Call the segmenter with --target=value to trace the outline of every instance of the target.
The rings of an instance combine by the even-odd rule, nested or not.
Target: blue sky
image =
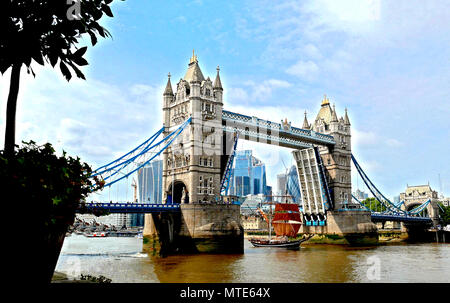
[[[162,92],[170,71],[174,85],[184,75],[193,48],[196,52],[203,74],[214,79],[216,66],[220,64],[225,109],[278,122],[286,117],[293,125],[301,126],[305,109],[311,122],[317,114],[323,94],[327,94],[341,116],[347,106],[352,128],[352,151],[380,191],[391,197],[405,190],[406,185],[430,184],[436,191],[440,189],[438,178],[439,173],[445,196],[450,196],[450,51],[450,12],[447,1],[320,0],[310,1],[127,1],[113,4],[114,18],[101,19],[113,37],[88,48],[87,56],[90,65],[83,69],[88,81],[74,80],[68,83],[50,67],[36,67],[36,79],[22,73],[17,116],[17,142],[32,139],[40,143],[51,142],[59,151],[63,149],[96,167],[113,159],[142,142],[161,126]],[[241,142],[239,148],[252,148],[256,156],[267,163],[269,185],[275,185],[276,174],[284,170],[282,160],[288,165],[292,163],[289,150]],[[1,132],[5,127],[5,114],[9,77],[8,73],[0,78]],[[363,183],[354,178],[353,188]],[[89,45],[89,38],[82,43]]]

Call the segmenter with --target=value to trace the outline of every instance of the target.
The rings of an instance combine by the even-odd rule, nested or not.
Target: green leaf
[[[44,61],[41,53],[38,53],[40,54],[35,54],[37,55],[33,56],[34,61],[35,61],[39,64],[43,66],[44,65]]]
[[[84,80],[86,80],[85,76],[84,75],[73,63],[69,62],[70,65],[75,72],[78,78],[80,78]],[[66,154],[64,150],[63,152],[63,156],[67,155]]]
[[[91,42],[93,46],[97,43],[97,38],[95,34],[96,33],[88,32],[91,38]]]
[[[69,70],[66,65],[65,65],[63,61],[61,61],[60,64],[60,68],[62,73],[68,82],[69,80],[70,82],[70,80],[72,76]]]
[[[55,207],[56,206],[62,201],[60,198],[52,198],[52,203]]]
[[[107,16],[112,17],[113,17],[113,14],[109,6],[105,5],[104,5],[102,10],[104,11]]]
[[[72,55],[75,57],[80,57],[80,58],[86,53],[87,47],[83,47],[79,49]]]
[[[73,63],[74,61],[77,65],[82,66],[88,65],[88,63],[85,59],[80,57],[75,57],[77,58],[73,58]]]

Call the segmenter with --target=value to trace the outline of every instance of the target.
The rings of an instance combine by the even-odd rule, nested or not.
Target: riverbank
[[[412,236],[407,233],[400,230],[379,230],[377,236],[373,235],[352,234],[343,236],[342,235],[328,234],[316,234],[310,239],[304,242],[302,245],[313,244],[345,245],[382,245],[392,243],[406,243],[410,242],[429,243],[450,243],[450,232],[446,231],[425,231],[418,235]],[[246,231],[243,238],[247,238],[257,236],[268,236],[268,232],[260,230],[261,231]],[[298,238],[302,238],[303,235],[299,234]]]
[[[78,279],[70,278],[64,273],[55,271],[53,276],[52,279],[51,283],[96,283],[91,281],[87,280],[82,280]]]

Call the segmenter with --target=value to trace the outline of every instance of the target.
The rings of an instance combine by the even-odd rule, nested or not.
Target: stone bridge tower
[[[344,117],[338,119],[335,106],[331,107],[329,100],[325,95],[322,101],[320,110],[315,120],[310,127],[312,130],[333,136],[336,144],[331,151],[326,146],[319,147],[319,151],[322,158],[323,163],[326,168],[327,179],[329,187],[332,189],[331,196],[335,210],[346,208],[351,204],[351,136],[350,123],[346,108]],[[308,123],[305,116],[304,128]]]
[[[205,78],[199,66],[197,56],[193,53],[184,78],[178,81],[175,93],[173,92],[169,73],[169,78],[163,96],[163,119],[165,129],[164,134],[166,136],[178,127],[188,118],[192,117],[191,123],[163,154],[163,203],[166,203],[168,198],[176,203],[209,202],[216,200],[220,195],[222,139],[222,124],[223,90],[219,74],[219,67],[217,67],[217,74],[213,84],[209,77]]]

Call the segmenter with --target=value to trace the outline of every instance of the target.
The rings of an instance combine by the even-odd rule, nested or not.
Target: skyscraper
[[[147,166],[145,166],[138,171],[138,179],[137,196],[139,203],[152,203],[150,204],[162,203],[162,179],[163,165],[162,160],[151,161]],[[131,226],[144,226],[144,214],[130,214],[131,220]]]
[[[265,164],[252,155],[252,150],[245,150],[243,151],[236,151],[236,155],[234,163],[234,167],[232,170],[232,177],[229,192],[229,194],[239,196],[262,194],[266,195],[270,193],[267,186]]]
[[[139,203],[150,203],[154,204],[158,203],[162,203],[162,179],[163,165],[162,160],[157,160],[151,162],[146,166],[142,168],[138,171],[138,195]]]
[[[287,173],[277,174],[277,195],[283,196],[286,195],[291,195],[293,202],[297,203],[301,203],[301,195],[300,188],[297,171],[294,164],[288,171]],[[284,199],[278,198],[279,201],[284,201]]]

